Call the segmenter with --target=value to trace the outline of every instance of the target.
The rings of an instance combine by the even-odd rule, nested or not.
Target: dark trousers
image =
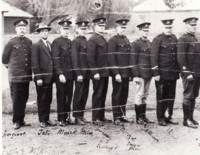
[[[190,81],[189,82],[185,76],[182,76],[183,88],[184,89],[183,94],[183,104],[188,105],[186,106],[191,106],[193,100],[194,100],[198,97],[199,93],[200,85],[200,77],[196,78],[198,77],[195,77],[194,80]]]
[[[171,118],[173,114],[173,110],[175,97],[176,89],[176,80],[168,80],[160,79],[160,81],[155,81],[156,87],[157,106],[156,113],[157,111],[157,117],[158,121],[165,119],[165,113],[167,109],[169,114],[168,118]]]
[[[186,76],[182,76],[183,88],[184,89],[183,94],[183,111],[185,111],[184,114],[184,120],[186,121],[188,119],[193,119],[193,114],[195,106],[195,101],[198,96],[199,96],[200,82],[200,77],[194,77],[194,80],[190,81],[188,81]]]
[[[37,98],[37,102],[38,110],[39,120],[40,122],[44,122],[49,120],[50,111],[50,107],[52,100],[52,87],[53,83],[48,83],[50,84],[43,83],[43,85],[38,87],[36,83]]]
[[[58,121],[65,121],[70,115],[71,108],[71,104],[73,93],[73,80],[66,80],[66,83],[61,83],[61,82],[57,80],[56,83],[57,93],[56,91],[57,101],[57,109],[58,117]]]
[[[13,123],[18,122],[18,123],[22,123],[24,121],[25,113],[26,104],[28,100],[29,94],[29,82],[25,83],[21,82],[22,83],[18,83],[10,82],[10,88],[11,96],[13,104],[13,120],[12,118]]]
[[[92,103],[92,120],[94,121],[98,119],[99,120],[103,120],[105,117],[105,105],[106,97],[108,86],[108,77],[101,77],[100,80],[96,80],[92,79],[93,84],[93,88]]]
[[[117,118],[119,118],[126,115],[126,105],[128,96],[129,86],[129,78],[122,78],[122,82],[118,82],[114,79],[116,78],[112,78],[113,89],[112,96],[113,115],[114,119]]]
[[[88,79],[84,79],[83,82],[80,82],[76,81],[75,84],[75,89],[73,101],[73,112],[74,110],[73,115],[75,117],[83,117],[84,115],[85,106],[87,101],[89,90],[89,84],[90,80]]]

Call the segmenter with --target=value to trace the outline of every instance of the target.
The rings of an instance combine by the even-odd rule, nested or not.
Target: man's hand
[[[118,82],[122,82],[121,75],[120,74],[116,74],[115,76],[115,80]]]
[[[77,78],[78,83],[79,82],[83,82],[83,76],[81,75],[80,74]]]
[[[98,73],[94,75],[94,79],[96,80],[100,80],[100,74]]]
[[[66,83],[66,79],[64,75],[62,74],[60,74],[59,77],[60,82],[62,83]]]
[[[43,80],[40,79],[35,82],[37,82],[37,86],[42,86],[43,84]]]
[[[159,81],[160,79],[160,75],[156,76],[153,77],[155,81]]]
[[[193,75],[191,75],[191,74],[187,76],[187,80],[190,81],[194,80]]]
[[[138,77],[134,77],[134,82],[135,80],[136,84],[140,84],[140,78]]]

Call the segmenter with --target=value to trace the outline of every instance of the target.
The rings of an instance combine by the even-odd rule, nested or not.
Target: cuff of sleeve
[[[156,76],[160,75],[158,70],[153,70],[153,76]]]
[[[34,80],[36,81],[42,79],[42,75],[37,74],[35,75],[34,76]]]

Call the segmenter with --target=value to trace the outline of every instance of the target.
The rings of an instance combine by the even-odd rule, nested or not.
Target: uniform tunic
[[[134,77],[139,77],[140,79],[140,84],[136,83],[136,89],[135,100],[135,104],[139,105],[142,104],[146,104],[146,100],[149,92],[149,88],[151,80],[152,74],[150,60],[151,42],[147,39],[139,38],[141,39],[139,39],[132,43],[132,52],[131,59],[133,67],[132,68],[132,72]]]
[[[176,88],[176,81],[179,77],[179,69],[177,59],[177,39],[175,35],[169,35],[161,34],[159,35],[153,39],[151,51],[151,66],[153,71],[153,75],[155,76],[160,75],[160,81],[155,81],[156,85],[157,93],[157,115],[158,121],[166,119],[165,118],[165,112],[167,109],[169,114],[169,118],[170,120],[173,113],[173,109],[175,96]]]
[[[56,95],[57,97],[58,117],[58,121],[64,121],[69,117],[71,109],[71,104],[73,93],[73,75],[72,56],[71,45],[72,43],[70,39],[66,38],[65,38],[61,36],[61,37],[55,39],[52,44],[52,53],[54,65],[54,70],[56,77],[56,85],[57,91]],[[64,75],[66,79],[66,83],[61,83],[59,79],[59,75],[60,75],[62,74]]]
[[[179,65],[181,70],[181,75],[183,82],[183,89],[184,87],[183,96],[183,104],[189,108],[190,112],[190,114],[193,114],[194,109],[195,105],[195,100],[198,96],[199,95],[200,83],[200,44],[195,35],[194,34],[186,33],[179,38],[178,43],[178,57],[177,55]],[[189,81],[187,78],[188,75],[193,75],[193,80]]]
[[[105,105],[106,97],[108,86],[108,82],[109,70],[107,69],[108,65],[108,49],[107,43],[104,37],[98,34],[94,34],[88,41],[87,46],[87,53],[88,63],[93,84],[92,106],[93,109],[92,114],[92,119],[93,121],[100,120],[100,121],[104,119],[105,117]],[[95,80],[93,76],[98,73],[100,74],[100,80]]]
[[[14,37],[7,43],[4,49],[2,57],[2,63],[8,68],[8,72],[10,87],[11,96],[13,104],[13,122],[23,123],[25,115],[25,109],[29,94],[29,83],[32,79],[31,62],[31,49],[32,41],[29,39],[25,37]]]
[[[90,75],[89,68],[87,60],[87,41],[85,37],[83,36],[79,36],[73,40],[72,45],[72,60],[73,68],[75,75],[75,80],[76,78],[75,85],[75,89],[73,101],[73,111],[76,111],[72,113],[74,117],[83,117],[86,103],[87,101],[89,91],[89,87]],[[79,76],[82,75],[83,77],[83,81],[78,83],[77,78]]]
[[[126,115],[126,109],[125,111],[128,96],[129,86],[129,78],[133,77],[132,76],[130,65],[131,46],[129,41],[127,37],[126,36],[116,35],[110,39],[108,43],[109,59],[109,66],[113,68],[111,68],[112,82],[113,86],[112,99],[113,113],[114,119],[116,119],[122,117]],[[114,75],[120,74],[122,78],[122,82],[117,82]]]

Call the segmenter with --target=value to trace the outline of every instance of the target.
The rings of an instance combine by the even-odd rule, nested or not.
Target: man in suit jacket
[[[62,18],[58,23],[60,26],[60,30],[61,36],[55,39],[54,40],[52,44],[52,51],[54,66],[55,75],[55,79],[57,91],[56,95],[57,97],[57,105],[58,111],[57,109],[58,115],[58,123],[60,126],[64,126],[72,124],[74,124],[70,118],[71,104],[73,92],[73,70],[71,58],[71,41],[68,37],[70,30],[70,26],[72,22],[65,18]]]
[[[77,26],[76,31],[78,35],[73,41],[72,44],[72,62],[75,75],[75,89],[73,103],[73,115],[75,118],[75,123],[79,125],[86,125],[84,124],[88,122],[84,117],[84,113],[85,107],[87,101],[89,90],[89,86],[90,78],[88,66],[87,57],[87,40],[85,36],[85,33],[88,28],[89,21],[84,17],[82,16],[78,16],[76,23]]]
[[[49,33],[51,29],[48,25],[44,23],[40,23],[38,28],[36,30],[40,35],[41,36],[40,40],[32,45],[32,54],[31,58],[32,68],[34,75],[34,79],[36,87],[37,95],[37,100],[38,110],[40,125],[42,128],[46,128],[48,126],[55,126],[56,124],[50,121],[49,114],[50,116],[50,107],[52,100],[52,95],[53,75],[53,63],[51,49],[49,41],[47,40]]]
[[[150,84],[152,76],[152,72],[150,62],[150,57],[151,43],[148,39],[148,37],[149,27],[151,23],[147,22],[145,22],[138,25],[137,26],[139,29],[141,36],[141,37],[132,43],[132,50],[131,61],[133,66],[132,71],[136,85],[135,103],[136,121],[138,124],[142,124],[143,125],[147,123],[153,123],[153,121],[149,120],[146,116],[146,110],[147,102],[146,102],[149,91]]]
[[[126,105],[128,96],[129,88],[129,78],[132,78],[132,75],[130,67],[130,60],[131,48],[130,43],[128,39],[125,35],[125,31],[127,27],[127,22],[128,24],[129,20],[125,18],[121,18],[117,20],[116,21],[116,25],[117,35],[113,36],[109,41],[108,44],[109,62],[109,66],[114,67],[111,71],[112,77],[113,90],[112,95],[112,102],[113,110],[114,124],[117,125],[122,125],[123,122],[129,122],[128,118],[126,116]]]
[[[2,62],[8,69],[9,80],[11,96],[13,104],[13,119],[14,129],[18,129],[22,126],[30,126],[30,124],[24,122],[26,104],[29,94],[29,83],[32,79],[31,62],[31,49],[32,41],[26,37],[25,38],[26,27],[28,23],[26,19],[21,18],[14,22],[15,27],[17,35],[17,36],[11,39],[6,45],[3,52],[2,58]]]

